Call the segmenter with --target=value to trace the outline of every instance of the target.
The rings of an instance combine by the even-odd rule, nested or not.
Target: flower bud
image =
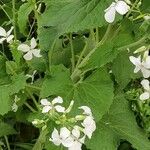
[[[139,48],[135,51],[134,50],[134,54],[142,52],[146,50],[148,48],[145,46],[143,46]]]

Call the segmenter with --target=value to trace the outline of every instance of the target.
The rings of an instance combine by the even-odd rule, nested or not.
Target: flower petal
[[[127,2],[122,1],[118,1],[116,4],[115,8],[117,12],[121,15],[127,14],[126,13],[129,11],[130,7],[125,3]]]
[[[53,129],[55,130],[53,131],[51,137],[53,138],[51,139],[52,138],[48,139],[53,142],[55,145],[59,146],[61,144],[61,140],[59,136],[58,130],[57,129]]]
[[[88,115],[92,115],[91,109],[87,106],[82,106],[78,108],[81,109],[84,111],[83,114]]]
[[[150,94],[148,92],[144,92],[144,93],[140,95],[140,100],[146,100],[150,98]]]
[[[65,111],[65,107],[63,107],[59,105],[58,105],[56,106],[55,107],[56,111],[59,112],[64,113]]]
[[[82,150],[82,144],[80,142],[76,141],[72,144],[72,146],[67,149],[69,150]]]
[[[34,49],[37,45],[37,43],[34,37],[33,39],[32,37],[31,42],[31,49]]]
[[[78,139],[80,136],[80,131],[76,128],[75,127],[72,131],[72,135],[76,138]]]
[[[62,127],[60,130],[60,138],[63,140],[69,137],[71,133],[66,127]]]
[[[70,147],[74,144],[74,140],[70,135],[69,137],[63,140],[62,139],[62,144],[66,147]]]
[[[46,99],[41,99],[41,103],[43,106],[50,105],[52,104]]]
[[[150,69],[150,56],[147,56],[145,61],[142,63],[145,68]]]
[[[116,11],[114,6],[111,7],[107,9],[106,8],[105,16],[104,14],[105,20],[109,23],[110,23],[114,22],[115,18]]]
[[[14,28],[12,25],[11,29],[7,32],[7,37],[10,36],[11,33]]]
[[[2,44],[6,39],[7,38],[0,38],[0,44]]]
[[[138,66],[136,66],[134,70],[134,73],[136,73],[140,71],[142,69]]]
[[[7,42],[10,43],[14,37],[14,35],[11,35],[7,37]]]
[[[150,77],[150,70],[147,69],[143,67],[142,69],[141,67],[141,71],[142,73],[144,78],[146,78]]]
[[[141,81],[141,84],[145,90],[148,90],[146,91],[150,90],[150,85],[148,84],[150,84],[148,80],[145,79]]]
[[[136,66],[139,66],[141,63],[141,56],[140,56],[137,58],[133,56],[130,56],[129,58],[132,63]]]
[[[31,50],[34,56],[40,58],[38,57],[42,57],[41,53],[40,55],[40,50],[38,49],[35,49]]]
[[[63,99],[59,96],[55,98],[52,100],[52,103],[53,105],[57,103],[61,103],[59,104],[63,103]]]
[[[20,44],[17,49],[20,51],[25,52],[26,52],[30,51],[30,47],[26,44]]]
[[[32,52],[28,51],[30,52],[28,52],[23,56],[25,60],[31,60],[33,57]]]
[[[51,106],[44,106],[42,110],[42,113],[46,113],[50,111],[52,108]]]
[[[6,30],[4,28],[0,27],[0,36],[6,37],[7,35]]]

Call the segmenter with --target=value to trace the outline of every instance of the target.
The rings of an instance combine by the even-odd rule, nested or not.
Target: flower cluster
[[[149,52],[146,47],[143,46],[141,47],[133,53],[137,53],[145,51],[144,52],[143,58],[141,55],[137,57],[131,56],[129,58],[131,62],[135,65],[134,73],[138,73],[140,70],[142,74],[145,79],[144,78],[141,82],[141,84],[144,90],[144,94],[143,92],[140,96],[140,100],[146,100],[150,98],[150,88],[149,81],[150,80],[146,79],[150,77],[150,59]]]
[[[121,0],[117,1],[119,0],[115,0],[115,2],[112,2],[112,3],[108,8],[104,10],[105,12],[105,16],[104,14],[105,20],[109,23],[113,23],[115,19],[116,13],[116,12],[120,14],[120,15],[124,15],[130,10],[130,6],[124,1]]]
[[[82,106],[78,109],[83,111],[83,113],[79,115],[74,116],[76,117],[69,118],[67,114],[71,111],[74,104],[74,101],[71,101],[69,106],[67,109],[60,105],[63,103],[63,99],[59,96],[55,98],[50,102],[48,99],[42,99],[41,101],[42,113],[50,117],[48,118],[53,118],[54,122],[60,126],[60,130],[59,130],[55,128],[54,129],[49,140],[50,141],[54,143],[57,146],[63,145],[65,147],[69,149],[67,150],[81,150],[82,144],[84,144],[85,139],[87,136],[90,140],[91,138],[93,133],[96,129],[96,124],[93,117],[91,109],[87,106]],[[33,122],[34,125],[40,124],[44,122],[42,119],[42,121],[37,119],[36,118]],[[53,117],[54,115],[54,119]]]

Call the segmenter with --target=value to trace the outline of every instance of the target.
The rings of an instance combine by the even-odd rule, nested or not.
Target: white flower
[[[11,43],[11,42],[14,37],[14,35],[11,35],[11,33],[13,29],[13,27],[11,27],[11,28],[7,33],[6,30],[4,28],[0,27],[0,36],[1,36],[0,40],[0,44],[2,44],[5,40],[9,43]]]
[[[18,46],[18,50],[23,51],[21,52],[27,53],[23,56],[25,60],[30,60],[34,57],[33,56],[40,58],[38,57],[42,57],[42,55],[40,53],[40,49],[36,49],[37,43],[34,37],[33,39],[32,37],[31,42],[29,47],[27,44],[21,44]]]
[[[112,3],[105,11],[105,16],[104,14],[105,20],[109,23],[110,23],[114,22],[116,13],[117,12],[121,15],[125,15],[129,10],[130,8],[127,4],[127,3],[121,0],[120,1],[116,0],[116,2],[112,2]]]
[[[55,104],[59,103],[59,104],[63,103],[63,99],[62,98],[58,96],[58,97],[55,98],[51,101],[53,102],[50,102],[46,99],[42,99],[41,102],[42,105],[44,106],[42,110],[42,113],[46,113],[53,109],[56,109],[57,112],[61,112],[64,113],[65,112],[65,108],[59,105],[54,106],[56,105]]]
[[[68,149],[69,150],[82,150],[82,144],[83,144],[85,140],[85,136],[84,135],[81,139],[80,136],[80,132],[78,128],[74,128],[72,131],[72,135],[74,139],[73,143],[72,144]]]
[[[83,109],[84,110],[83,114],[87,115],[92,116],[92,114],[91,109],[87,106],[82,106],[80,107],[79,108],[79,109]]]
[[[17,112],[18,108],[18,106],[15,102],[14,104],[13,102],[12,109],[13,112]]]
[[[150,84],[148,80],[145,79],[141,81],[141,85],[142,85],[145,91],[144,93],[140,95],[140,100],[146,100],[150,98]]]
[[[87,116],[86,117],[83,122],[82,125],[84,127],[83,132],[84,130],[84,134],[88,136],[88,138],[92,138],[91,137],[93,133],[96,129],[96,124],[92,115],[91,109],[87,106],[83,106],[79,107],[79,109],[83,109],[84,110],[83,114]]]
[[[83,130],[85,135],[87,135],[90,140],[93,133],[96,129],[96,124],[92,116],[87,116],[84,120],[82,124],[82,126],[85,128]]]
[[[144,17],[145,20],[150,20],[150,15],[147,15],[145,16]]]
[[[31,84],[33,84],[35,75],[37,71],[38,70],[34,70],[32,75],[28,74],[25,75],[29,78],[31,78]]]
[[[129,58],[131,62],[135,65],[134,73],[136,73],[140,71],[140,69],[143,75],[145,79],[146,78],[150,77],[150,69],[149,71],[150,67],[150,56],[148,56],[144,59],[146,60],[141,61],[141,56],[138,57],[138,58],[131,56]]]
[[[53,131],[50,139],[48,139],[56,145],[59,146],[61,144],[66,147],[71,147],[73,143],[73,138],[71,137],[71,133],[66,127],[62,127],[60,130],[60,135],[57,129],[53,129],[55,130]]]

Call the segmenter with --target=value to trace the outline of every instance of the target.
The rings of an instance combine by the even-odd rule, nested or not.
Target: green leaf
[[[0,130],[1,128],[0,133],[0,137],[7,135],[14,134],[16,134],[16,132],[13,127],[12,128],[9,124],[2,122],[0,122]]]
[[[12,82],[10,84],[6,85],[4,85],[0,86],[0,114],[3,115],[7,113],[7,112],[11,110],[11,107],[13,102],[10,97],[12,95],[17,93],[21,90],[25,88],[26,82],[26,77],[22,74],[18,74],[20,75],[14,75],[12,78]]]
[[[72,32],[74,31],[75,32],[81,30],[88,29],[100,26],[107,25],[107,23],[104,18],[104,10],[111,4],[112,0],[75,0],[77,1],[67,0],[54,0],[48,1],[50,0],[44,0],[46,3],[47,8],[43,14],[39,19],[39,27],[40,25],[39,32],[39,37],[41,48],[45,50],[49,50],[50,44],[51,43],[53,42],[56,37],[64,33]],[[45,26],[49,28],[40,28]]]
[[[77,85],[79,86],[76,86],[74,94],[75,104],[76,105],[80,106],[85,105],[89,106],[92,110],[96,119],[96,120],[100,120],[103,115],[108,111],[113,99],[113,84],[110,78],[108,73],[104,70],[101,69],[96,71],[95,72],[82,82]]]
[[[13,75],[17,70],[18,68],[17,63],[13,61],[6,61],[6,70],[7,74]]]
[[[128,34],[119,34],[119,35],[114,38],[114,39],[106,41],[105,43],[96,48],[95,49],[95,50],[91,56],[90,55],[89,59],[85,65],[84,63],[85,67],[86,68],[101,67],[108,63],[113,61],[113,59],[117,57],[117,55],[122,51],[119,49],[117,49],[123,46],[127,45],[133,42],[132,36],[131,36]]]
[[[43,98],[53,95],[57,95],[56,96],[60,95],[60,96],[64,95],[64,93],[68,92],[68,89],[69,91],[71,87],[72,89],[72,82],[71,82],[69,70],[64,67],[63,65],[58,65],[60,66],[53,66],[51,69],[51,74],[47,76],[43,83],[40,95]]]
[[[26,85],[26,81],[27,77],[22,73],[22,74],[12,76],[11,80],[12,78],[12,82],[10,86],[10,94],[14,94],[19,92],[20,90],[24,89]]]
[[[8,85],[3,85],[5,86],[0,86],[0,114],[3,115],[7,113],[7,112],[11,110],[11,106],[12,104],[11,100],[9,96],[10,92],[9,90],[10,90]]]
[[[22,4],[18,12],[18,25],[21,33],[26,34],[26,32],[25,32],[28,20],[28,17],[31,12],[34,8],[35,7],[33,2],[29,0],[27,3]]]
[[[135,120],[135,117],[130,109],[128,101],[121,95],[118,95],[114,100],[114,102],[111,107],[108,114],[105,115],[102,119],[97,125],[97,132],[96,130],[92,138],[88,143],[87,141],[87,146],[92,150],[116,150],[121,140],[121,139],[129,141],[132,145],[132,146],[138,150],[149,150],[150,148],[150,143],[146,137],[145,133],[139,128]]]
[[[135,74],[134,71],[134,67],[130,61],[129,58],[129,56],[133,55],[132,54],[125,52],[121,52],[123,53],[120,53],[114,61],[113,63],[112,70],[113,74],[115,75],[115,79],[119,85],[122,89],[126,87],[124,86],[128,86],[126,85],[132,80],[130,79],[134,79],[138,77],[139,76]]]

